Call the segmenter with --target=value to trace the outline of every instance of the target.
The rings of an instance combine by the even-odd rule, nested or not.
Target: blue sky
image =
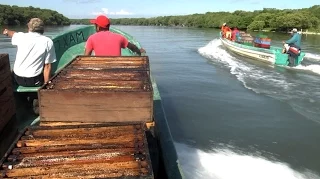
[[[55,10],[70,18],[93,18],[99,14],[105,14],[109,17],[113,18],[122,17],[150,17],[154,16],[177,15],[224,11],[247,10],[245,11],[259,10],[266,8],[290,9],[305,8],[320,4],[320,0],[304,0],[300,1],[296,0],[136,0],[138,1],[130,0],[0,0],[0,4],[23,6],[31,6]]]

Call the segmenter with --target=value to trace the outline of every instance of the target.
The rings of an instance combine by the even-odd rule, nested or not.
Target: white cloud
[[[103,15],[101,14],[110,15],[134,15],[134,13],[126,11],[122,9],[119,11],[115,12],[109,11],[110,10],[106,8],[102,8],[101,11],[96,12],[92,12],[92,15]]]
[[[116,15],[133,15],[133,13],[129,12],[126,11],[122,9],[123,10],[121,10],[118,12],[116,12]]]

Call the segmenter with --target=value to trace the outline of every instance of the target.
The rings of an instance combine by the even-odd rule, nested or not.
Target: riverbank
[[[312,35],[320,35],[320,33],[316,32],[300,32],[301,34]]]
[[[320,30],[316,30],[316,32],[312,31],[298,31],[298,33],[308,35],[320,35]],[[276,32],[285,33],[289,33],[291,32],[278,31],[267,29],[263,29],[260,31],[265,32]],[[257,32],[260,30],[254,30],[253,31]]]

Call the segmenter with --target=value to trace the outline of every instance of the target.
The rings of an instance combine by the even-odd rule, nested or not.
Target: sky
[[[316,5],[320,5],[320,0],[264,0],[135,0],[137,1],[131,0],[0,0],[0,4],[23,6],[30,6],[55,10],[69,18],[93,18],[100,14],[104,14],[111,18],[132,17],[151,17],[173,15],[184,15],[197,13],[202,14],[208,12],[228,11],[232,12],[236,10],[247,10],[245,11],[261,10],[264,8],[291,9],[307,8]]]

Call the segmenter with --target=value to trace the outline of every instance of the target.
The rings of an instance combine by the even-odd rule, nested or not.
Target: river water
[[[134,36],[146,50],[149,56],[153,75],[157,81],[177,151],[186,178],[320,178],[320,111],[320,36],[314,35],[303,35],[303,49],[307,54],[303,64],[294,68],[277,67],[247,59],[228,52],[221,44],[218,38],[218,31],[210,29],[174,28],[164,27],[122,26],[114,26]],[[10,59],[14,61],[16,49],[10,45],[10,39],[0,36],[0,53],[9,53]],[[269,33],[267,35],[272,38],[272,44],[280,46],[282,41],[289,38],[289,34]],[[78,26],[68,27],[51,27],[47,29],[46,35],[50,36]],[[22,29],[17,27],[11,27],[18,31]]]

